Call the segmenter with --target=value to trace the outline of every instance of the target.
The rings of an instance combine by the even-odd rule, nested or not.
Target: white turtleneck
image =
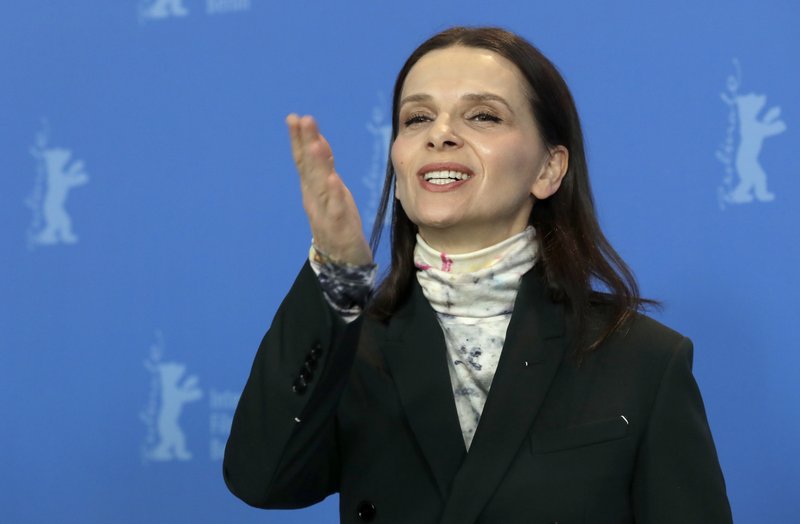
[[[522,232],[492,246],[467,254],[450,255],[436,251],[418,235],[414,255],[418,281],[425,296],[436,313],[444,335],[448,356],[448,369],[465,445],[469,449],[488,395],[504,343],[507,329],[522,276],[533,267],[537,254],[534,228],[529,227]],[[357,318],[375,279],[376,265],[348,266],[322,261],[312,246],[310,257],[311,266],[319,278],[327,301],[348,323]]]
[[[535,263],[537,248],[534,229],[529,226],[526,230],[499,243],[472,253],[451,255],[434,250],[418,235],[414,255],[418,281],[426,297],[435,311],[444,334],[448,355],[448,366],[456,406],[466,447],[470,447],[497,367],[521,278]]]

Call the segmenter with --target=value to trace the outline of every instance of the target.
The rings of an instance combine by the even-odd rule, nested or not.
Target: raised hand
[[[291,114],[285,119],[289,130],[293,157],[300,177],[303,205],[309,220],[315,245],[335,262],[359,265],[372,263],[372,253],[363,231],[360,215],[351,194],[335,170],[331,147],[320,133],[313,117]]]

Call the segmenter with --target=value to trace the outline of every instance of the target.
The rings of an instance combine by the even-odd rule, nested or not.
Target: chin
[[[433,229],[446,229],[452,227],[460,222],[459,218],[451,215],[442,216],[437,214],[431,215],[419,215],[412,218],[412,221],[419,227]]]

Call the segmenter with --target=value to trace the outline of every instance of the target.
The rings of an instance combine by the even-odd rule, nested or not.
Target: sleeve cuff
[[[333,261],[327,256],[316,248],[312,243],[309,253],[309,260],[311,267],[317,276],[324,295],[327,301],[340,315],[348,323],[354,320],[361,314],[375,283],[377,272],[377,264],[373,263],[364,265],[341,264]]]

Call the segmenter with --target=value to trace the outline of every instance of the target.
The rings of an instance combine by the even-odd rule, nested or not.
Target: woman
[[[601,234],[593,208],[578,117],[569,91],[553,65],[521,37],[496,28],[452,28],[430,38],[411,55],[398,76],[394,94],[392,147],[383,199],[371,240],[374,249],[393,189],[392,268],[373,296],[367,301],[376,268],[352,197],[334,170],[332,152],[310,117],[286,118],[314,240],[310,256],[264,338],[236,412],[225,456],[224,477],[232,492],[253,506],[290,509],[309,505],[339,491],[341,522],[452,523],[582,522],[601,523],[723,523],[732,521],[724,484],[699,392],[691,374],[692,343],[680,335],[635,311],[643,304],[630,271]]]

